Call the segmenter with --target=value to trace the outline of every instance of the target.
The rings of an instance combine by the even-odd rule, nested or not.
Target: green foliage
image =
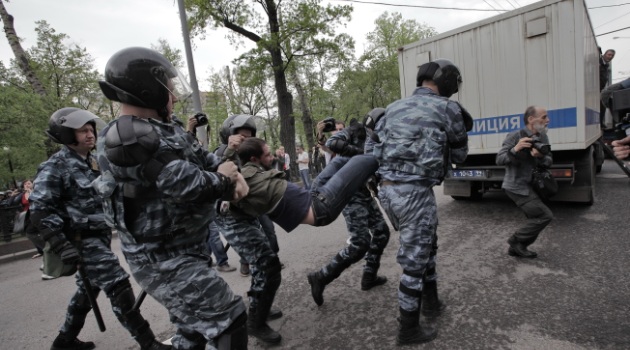
[[[169,44],[167,40],[163,38],[159,38],[157,44],[151,44],[150,48],[159,52],[165,56],[174,66],[181,70],[184,66],[184,62],[181,50],[174,48]]]
[[[14,177],[18,180],[34,177],[38,165],[58,149],[57,145],[52,144],[45,135],[50,115],[55,111],[64,107],[75,107],[87,109],[107,120],[115,113],[115,107],[104,98],[98,86],[100,75],[94,67],[94,60],[85,49],[69,42],[67,35],[57,33],[44,21],[39,21],[36,28],[37,36],[37,44],[26,51],[37,77],[45,87],[47,95],[41,96],[34,92],[13,60],[9,68],[0,63],[0,108],[3,112],[0,116],[0,186],[10,181]],[[8,169],[9,156],[13,167],[13,173]],[[8,153],[3,148],[8,148]]]
[[[337,108],[335,114],[336,118],[346,121],[354,117],[361,118],[372,109],[378,107],[385,107],[390,103],[400,98],[400,86],[397,56],[397,49],[402,46],[438,34],[435,30],[425,24],[420,24],[413,20],[403,20],[401,13],[391,13],[385,12],[376,19],[374,31],[367,33],[368,47],[358,61],[340,73],[334,87],[338,97]]]

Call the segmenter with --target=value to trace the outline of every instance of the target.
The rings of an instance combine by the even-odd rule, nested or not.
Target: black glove
[[[78,251],[75,246],[69,242],[65,242],[59,250],[59,254],[61,259],[64,264],[71,265],[75,265],[79,263],[81,259]]]

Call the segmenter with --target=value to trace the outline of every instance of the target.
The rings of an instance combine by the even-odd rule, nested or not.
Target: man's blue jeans
[[[308,169],[301,169],[303,170],[299,170],[300,176],[305,189],[309,190],[311,188],[311,184],[310,173]]]
[[[220,237],[220,233],[218,227],[214,221],[209,224],[208,233],[207,244],[208,248],[214,255],[217,261],[217,266],[221,266],[228,263],[228,257]]]
[[[375,173],[378,168],[378,161],[371,155],[358,155],[351,158],[337,156],[331,161],[315,180],[311,189],[313,197],[313,207],[315,216],[315,226],[321,226],[326,225],[335,220],[352,197],[365,184],[369,177]]]

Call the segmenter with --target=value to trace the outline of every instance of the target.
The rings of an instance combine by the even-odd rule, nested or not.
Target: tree
[[[159,52],[170,62],[177,68],[181,70],[185,67],[184,62],[181,50],[173,47],[169,44],[167,40],[163,38],[159,38],[157,44],[151,44],[150,47],[154,50]]]
[[[94,69],[92,57],[83,48],[67,43],[69,38],[64,34],[58,34],[44,21],[36,22],[37,42],[35,46],[26,51],[22,50],[18,40],[18,50],[14,49],[16,59],[11,61],[10,68],[0,63],[0,108],[3,112],[0,116],[0,147],[9,149],[13,167],[13,175],[21,179],[33,176],[39,164],[58,149],[58,145],[53,144],[45,134],[50,116],[56,110],[63,107],[77,107],[87,109],[99,115],[114,111],[114,107],[102,95],[98,87],[99,73]],[[0,5],[8,41],[17,38],[15,31],[7,31],[6,10]],[[0,180],[5,183],[8,175],[2,170],[0,174]]]
[[[17,64],[35,92],[42,96],[46,95],[45,89],[40,81],[31,67],[29,57],[23,49],[14,27],[14,18],[7,11],[2,0],[0,0],[0,17],[3,21],[5,34],[15,56]]]
[[[271,89],[268,84],[269,78],[264,71],[251,69],[246,65],[239,65],[231,69],[226,67],[218,72],[212,74],[209,80],[211,85],[211,90],[216,100],[218,98],[223,100],[225,106],[218,117],[217,124],[217,129],[228,115],[239,114],[248,114],[258,116],[264,124],[258,125],[259,129],[266,129],[274,124],[273,122],[274,116],[271,110],[275,109],[275,103],[271,102]],[[270,133],[271,139],[277,139],[277,133],[271,128]],[[268,139],[267,141],[271,143],[274,141]]]
[[[400,98],[399,92],[400,88],[397,54],[398,47],[438,34],[433,28],[425,24],[421,24],[413,20],[403,20],[401,14],[385,12],[375,20],[375,27],[373,31],[367,34],[368,46],[357,62],[348,69],[341,72],[335,85],[338,98],[338,113],[346,122],[349,118],[363,116],[370,110],[377,107],[384,107],[395,100]]]
[[[245,54],[258,63],[259,67],[266,65],[270,68],[273,74],[281,126],[280,138],[292,158],[296,158],[294,147],[295,141],[295,122],[293,112],[293,96],[289,90],[285,73],[294,57],[320,54],[334,45],[334,27],[344,20],[348,20],[352,8],[348,6],[320,6],[320,0],[295,0],[291,1],[255,0],[246,3],[240,0],[217,0],[213,1],[197,0],[186,0],[186,9],[191,12],[189,16],[193,35],[199,35],[208,27],[212,29],[224,27],[231,31],[229,37],[236,45],[242,38],[256,43],[256,47]],[[293,49],[290,54],[285,51],[287,40],[291,40]],[[292,161],[292,169],[295,174],[298,169]],[[257,12],[256,8],[262,10],[264,16]]]

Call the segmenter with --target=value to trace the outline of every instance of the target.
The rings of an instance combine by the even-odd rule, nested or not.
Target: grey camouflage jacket
[[[373,153],[380,163],[379,173],[384,180],[408,182],[428,179],[435,184],[441,183],[452,163],[461,163],[466,159],[468,152],[468,137],[459,103],[438,95],[429,88],[420,87],[415,90],[411,96],[398,100],[387,106],[385,114],[375,127],[375,132],[379,139],[378,143],[374,144]]]
[[[42,236],[49,232],[57,232],[65,235],[69,238],[79,231],[100,231],[107,232],[109,228],[106,223],[102,205],[102,197],[92,188],[92,182],[100,175],[94,159],[90,154],[86,161],[73,150],[64,145],[63,148],[39,166],[32,193],[29,198],[31,217],[39,218],[34,224]]]
[[[144,165],[129,167],[122,167],[111,164],[105,154],[104,138],[114,121],[101,131],[98,143],[98,158],[103,174],[96,185],[105,198],[104,203],[105,212],[108,220],[119,232],[125,253],[131,253],[169,250],[204,244],[208,224],[214,217],[216,200],[222,197],[224,189],[220,175],[215,172],[220,162],[220,158],[202,148],[201,144],[183,129],[181,125],[175,122],[164,123],[154,119],[148,119],[160,138],[159,148],[156,154],[163,152],[174,152],[179,159],[171,161],[162,168],[155,182],[150,182],[143,174]],[[122,195],[126,184],[144,189],[139,197],[141,211],[134,217],[125,217],[125,211],[132,209],[122,203],[130,200]]]

